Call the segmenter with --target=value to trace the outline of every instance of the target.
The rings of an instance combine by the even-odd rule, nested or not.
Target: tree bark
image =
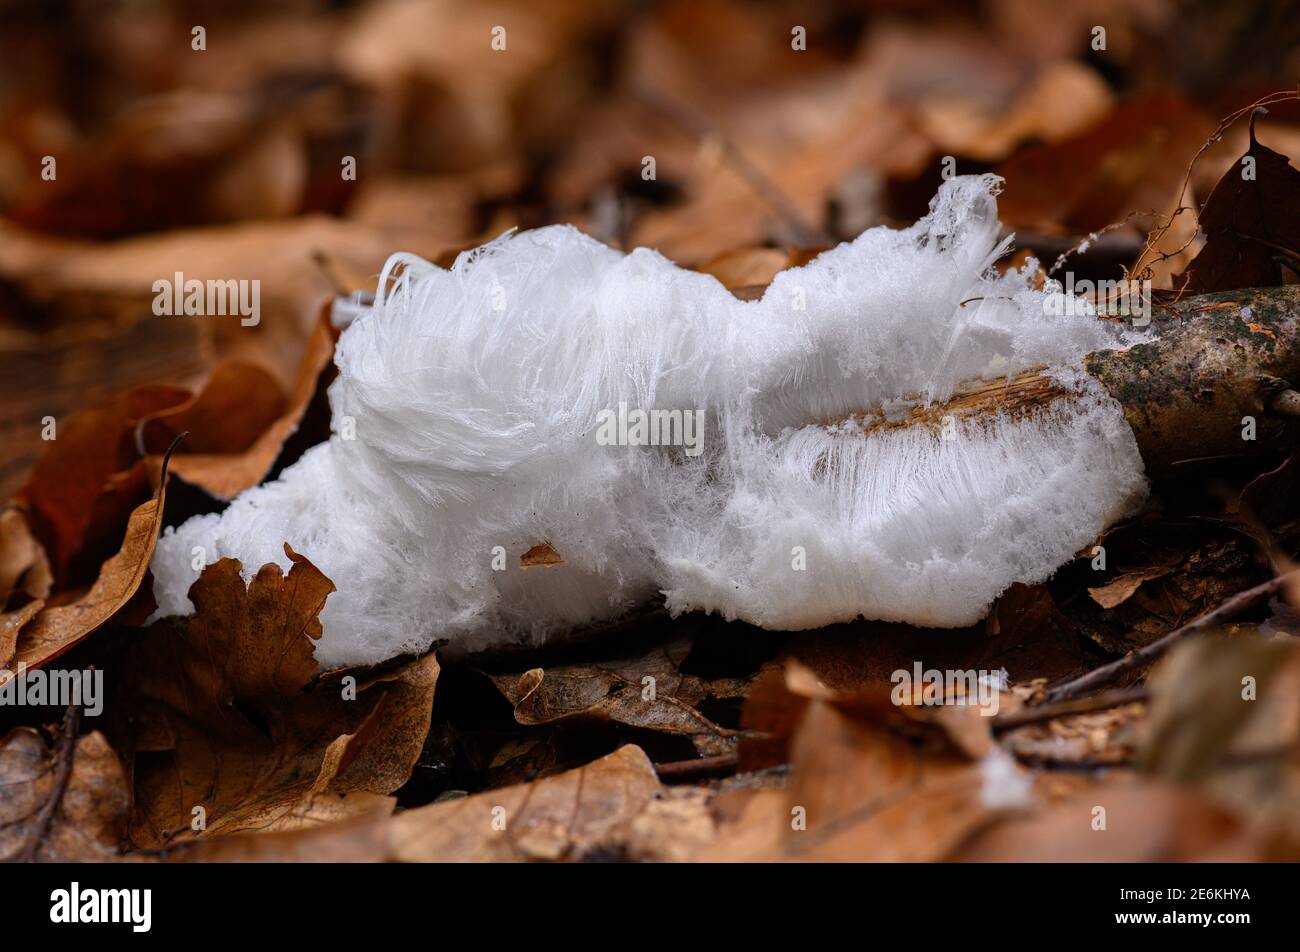
[[[1284,437],[1295,385],[1300,382],[1300,286],[1232,291],[1186,298],[1172,305],[1153,307],[1152,322],[1158,338],[1123,350],[1094,352],[1084,359],[1084,368],[1119,402],[1134,433],[1148,473],[1157,478],[1190,461],[1274,450]],[[993,414],[1029,415],[1071,394],[1039,369],[1001,380],[970,383],[945,402],[914,408],[902,421],[872,423],[865,429],[920,425],[939,426],[944,417]],[[1249,438],[1248,419],[1254,421],[1253,439]]]

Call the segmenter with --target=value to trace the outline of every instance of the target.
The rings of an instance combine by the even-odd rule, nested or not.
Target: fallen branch
[[[1155,340],[1122,350],[1096,352],[1084,359],[1085,369],[1121,404],[1149,474],[1160,477],[1182,462],[1275,451],[1284,437],[1288,421],[1300,413],[1300,400],[1292,386],[1300,381],[1300,286],[1243,290],[1186,298],[1172,305],[1154,308],[1153,324],[1160,333]],[[1041,371],[1028,371],[1004,380],[972,382],[943,403],[918,406],[900,422],[886,423],[874,418],[864,429],[923,425],[938,426],[946,416],[1025,415],[1044,409],[1071,393]],[[1255,440],[1242,438],[1243,419],[1255,419]]]
[[[1160,657],[1183,638],[1212,629],[1276,592],[1289,582],[1300,581],[1300,568],[1276,577],[1232,597],[1211,611],[1116,661],[1093,670],[1087,674],[1058,686],[1047,694],[1043,705],[1055,704],[1081,695],[1115,681],[1125,674],[1147,665]]]
[[[702,776],[733,772],[738,764],[738,755],[734,752],[714,756],[656,764],[655,769],[660,780],[666,782],[680,782],[692,780]]]
[[[1149,474],[1159,478],[1183,464],[1276,451],[1287,435],[1286,425],[1300,409],[1300,399],[1290,385],[1300,383],[1300,285],[1279,288],[1253,289],[1186,298],[1173,305],[1155,308],[1153,323],[1160,332],[1156,340],[1123,350],[1096,352],[1085,359],[1085,367],[1122,405]],[[1048,410],[1056,401],[1073,397],[1071,391],[1037,368],[1008,378],[975,381],[961,387],[947,401],[925,404],[917,394],[917,405],[900,419],[888,420],[876,411],[859,418],[863,432],[915,426],[941,427],[946,417],[1028,416]],[[644,620],[639,614],[576,633],[574,639],[603,635]],[[1256,416],[1256,440],[1242,440],[1242,417]],[[516,653],[516,649],[473,652],[475,659]],[[817,421],[828,426],[841,426],[847,421],[841,418]],[[655,606],[648,617],[667,616],[661,606]],[[532,655],[538,650],[531,646],[518,651]]]
[[[1147,700],[1149,695],[1146,686],[1137,686],[1129,688],[1116,690],[1088,698],[1081,698],[1054,703],[1045,703],[1025,707],[1013,712],[995,718],[992,726],[995,732],[1002,732],[1028,725],[1053,720],[1059,717],[1090,713],[1128,704]]]

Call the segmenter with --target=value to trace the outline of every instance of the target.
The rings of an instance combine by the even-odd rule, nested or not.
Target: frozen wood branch
[[[709,276],[678,268],[646,248],[624,255],[562,226],[506,237],[463,255],[449,271],[404,254],[390,259],[372,307],[361,309],[337,345],[338,379],[331,389],[334,436],[273,482],[245,493],[224,513],[196,518],[160,540],[153,566],[161,613],[189,611],[188,587],[205,562],[235,556],[246,574],[282,557],[286,541],[339,584],[326,606],[317,657],[327,665],[373,663],[447,638],[453,651],[538,641],[607,620],[662,594],[670,613],[701,609],[778,630],[811,628],[861,617],[943,627],[973,625],[1008,584],[1042,582],[1108,525],[1137,510],[1152,475],[1191,457],[1246,452],[1281,435],[1281,419],[1263,415],[1269,400],[1294,378],[1295,298],[1290,290],[1185,301],[1158,316],[1154,334],[1096,314],[1053,284],[1039,289],[1028,272],[996,273],[991,266],[1007,249],[997,223],[994,177],[966,177],[946,182],[925,218],[908,230],[875,229],[775,278],[759,301],[740,301]]]
[[[1153,312],[1157,339],[1124,349],[1099,351],[1084,358],[1085,369],[1119,402],[1136,439],[1149,475],[1167,475],[1178,465],[1199,460],[1277,450],[1286,438],[1287,421],[1295,416],[1300,402],[1291,386],[1300,380],[1300,286],[1235,291],[1187,298]],[[872,422],[868,427],[938,425],[947,417],[988,417],[1000,414],[1029,415],[1073,394],[1040,369],[997,381],[981,381],[961,387],[948,401],[914,408],[904,419],[893,423]]]

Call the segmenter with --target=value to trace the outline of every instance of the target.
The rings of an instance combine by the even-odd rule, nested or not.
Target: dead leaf
[[[123,500],[131,510],[141,501],[133,496],[140,488],[136,482],[126,486],[112,482],[115,475],[128,473],[140,459],[135,442],[136,427],[145,417],[185,402],[189,392],[176,387],[152,386],[138,388],[57,423],[56,438],[47,442],[45,451],[33,468],[20,496],[28,511],[31,527],[46,549],[57,585],[65,586],[76,559],[81,565],[98,565],[103,559],[102,549],[122,528],[110,519],[96,518],[96,507]],[[92,527],[100,529],[90,538]]]
[[[1272,847],[1300,857],[1300,641],[1289,635],[1266,636],[1252,625],[1238,625],[1229,637],[1200,639],[1171,654],[1151,676],[1155,696],[1150,722],[1144,726],[1140,764],[1162,776],[1195,788],[1242,819]]]
[[[230,454],[247,450],[286,410],[286,400],[276,380],[269,372],[257,365],[232,362],[217,367],[199,394],[183,403],[146,417],[139,424],[141,442],[147,452],[163,453],[180,434],[186,434],[186,439],[179,447],[173,462],[173,471],[183,458],[192,454]]]
[[[1147,713],[1146,703],[1135,702],[1100,711],[1058,717],[1046,722],[1029,724],[1004,732],[1000,737],[1001,743],[1023,763],[1053,767],[1095,767],[1101,765],[1128,765],[1132,763],[1139,738],[1139,728]]]
[[[1113,106],[1113,95],[1101,77],[1086,64],[1065,60],[1044,64],[1040,71],[1006,108],[990,111],[974,108],[969,100],[938,98],[922,101],[918,106],[918,120],[940,153],[991,162],[1005,159],[1022,142],[1035,141],[1051,143],[1066,139],[1105,117]]]
[[[120,856],[130,810],[129,793],[121,764],[102,734],[93,732],[80,737],[66,752],[71,758],[65,782],[61,780],[60,759],[61,745],[52,749],[37,730],[21,726],[0,739],[0,860],[10,862],[27,857],[43,862],[108,862]]]
[[[734,741],[735,732],[719,726],[698,711],[698,705],[719,688],[679,670],[692,648],[690,637],[680,637],[667,644],[657,646],[646,654],[634,654],[585,663],[555,665],[549,668],[534,668],[521,673],[488,673],[494,684],[514,707],[515,718],[520,724],[539,725],[577,718],[606,721],[669,734],[690,736],[705,747],[702,753],[716,753]]]
[[[51,570],[43,548],[30,532],[25,515],[19,508],[6,508],[0,512],[0,612],[4,609],[15,592],[32,599],[42,599],[49,595],[52,581]]]
[[[1108,784],[1061,805],[1021,818],[1012,818],[976,834],[949,858],[959,862],[1105,862],[1120,863],[1208,861],[1237,862],[1267,858],[1267,850],[1231,814],[1193,793],[1157,783],[1126,783]]]
[[[1048,586],[1013,583],[996,601],[985,623],[990,641],[974,663],[961,666],[985,670],[1007,669],[1011,679],[1019,683],[1041,678],[1053,681],[1077,672],[1083,666],[1080,641],[1073,625],[1060,609]]]
[[[1135,593],[1143,582],[1163,577],[1169,574],[1173,569],[1173,565],[1153,565],[1141,569],[1125,572],[1103,586],[1088,588],[1089,595],[1101,608],[1110,609],[1123,603]]]
[[[783,698],[770,680],[752,693],[745,720],[746,726],[775,725],[778,731],[799,718],[789,743],[790,780],[786,791],[764,791],[750,799],[735,822],[723,828],[716,843],[701,854],[708,861],[802,860],[825,861],[920,860],[942,858],[970,833],[1000,816],[1010,792],[1028,784],[1018,767],[991,743],[990,720],[973,705],[895,705],[888,686],[870,685],[849,696],[824,685],[813,672],[791,661],[784,672],[787,693],[806,699],[802,707]]]
[[[186,841],[177,844],[165,857],[169,862],[203,863],[289,863],[296,862],[333,863],[382,862],[389,858],[386,822],[395,805],[390,799],[376,805],[374,811],[358,813],[330,823],[289,830],[238,834]]]
[[[761,298],[763,292],[780,271],[805,265],[816,257],[823,249],[753,247],[736,249],[717,255],[696,269],[716,278],[737,296],[747,300]]]
[[[447,242],[425,243],[424,236],[321,215],[309,215],[290,221],[263,221],[181,230],[98,243],[55,239],[0,221],[0,283],[40,319],[37,329],[8,325],[0,339],[0,371],[16,388],[0,416],[0,483],[11,487],[50,446],[40,438],[40,418],[50,414],[58,420],[60,441],[72,412],[111,395],[162,381],[185,384],[175,402],[183,402],[215,366],[228,361],[258,364],[273,372],[283,392],[293,394],[306,343],[333,288],[316,260],[322,254],[350,271],[375,276],[396,246],[429,256],[442,249]],[[197,319],[152,315],[153,283],[180,272],[188,279],[260,281],[261,321],[246,327],[238,316]]]
[[[154,416],[147,422],[156,452],[166,434],[205,421],[233,417],[241,421],[238,430],[217,435],[210,429],[195,451],[175,454],[172,465],[174,475],[219,499],[230,500],[247,488],[258,485],[271,473],[285,448],[286,442],[298,429],[309,406],[322,388],[323,376],[331,368],[336,334],[329,324],[327,307],[322,313],[300,362],[297,380],[285,406],[277,388],[273,398],[270,378],[260,381],[252,413],[243,404],[240,390],[234,388],[230,369],[223,378],[215,376],[198,398],[168,416]],[[248,377],[252,370],[242,366],[236,373],[240,379]],[[256,430],[252,444],[237,445]],[[229,401],[240,401],[237,410],[228,409]]]
[[[118,552],[102,564],[98,576],[88,590],[57,604],[49,602],[18,630],[13,663],[36,668],[63,654],[109,621],[130,602],[144,581],[161,526],[165,501],[168,464],[168,457],[164,456],[156,467],[143,462],[139,464],[139,471],[156,472],[154,497],[135,508],[127,521],[125,537]]]
[[[8,666],[13,657],[19,633],[22,627],[36,615],[45,605],[44,600],[35,600],[28,603],[20,608],[0,615],[0,667],[8,670]]]
[[[1300,716],[1294,678],[1282,678],[1283,671],[1300,663],[1300,643],[1288,636],[1269,638],[1248,634],[1234,638],[1208,637],[1185,641],[1159,663],[1148,679],[1152,691],[1151,714],[1145,726],[1138,762],[1145,771],[1171,781],[1190,784],[1209,777],[1230,754],[1247,755],[1254,748],[1286,750],[1300,741]],[[1258,720],[1254,733],[1272,727],[1276,736],[1251,745],[1247,727]],[[1285,697],[1275,696],[1280,687]]]
[[[388,825],[393,859],[410,862],[489,862],[554,861],[588,858],[608,853],[619,855],[625,826],[653,802],[662,789],[650,761],[639,747],[630,744],[590,764],[528,784],[498,789],[399,813]]]
[[[805,713],[810,700],[807,696],[790,689],[787,683],[787,668],[779,664],[771,664],[762,671],[748,694],[742,716],[742,726],[746,732],[738,745],[738,771],[753,772],[789,763],[789,743]]]
[[[815,674],[817,680],[840,695],[851,695],[875,686],[888,686],[896,669],[910,669],[914,661],[921,660],[927,668],[963,668],[973,665],[988,644],[988,634],[980,628],[954,629],[927,629],[904,624],[858,621],[795,634],[786,645],[784,656],[795,660]]]
[[[563,559],[549,544],[541,543],[527,550],[519,559],[519,568],[526,569],[536,567],[545,567],[563,564]]]
[[[1224,174],[1205,203],[1200,216],[1200,228],[1207,242],[1183,274],[1187,292],[1193,294],[1295,283],[1300,271],[1300,174],[1285,157],[1257,142],[1254,122],[1252,114],[1249,151]],[[1184,281],[1176,281],[1175,286],[1182,287]]]
[[[744,832],[744,844],[752,847],[756,838],[776,830],[768,849],[737,856],[734,838],[710,849],[717,831],[704,790],[664,790],[641,750],[630,746],[593,763],[557,776],[402,812],[387,822],[388,857],[406,861],[549,861],[616,857],[643,860],[781,858],[787,845],[781,830],[789,827],[788,797],[780,791],[761,789],[750,792],[741,822],[727,823],[732,837]],[[876,857],[862,840],[898,832],[900,840],[881,844],[885,857],[893,850],[921,850],[924,839],[939,855],[993,814],[978,799],[982,780],[966,763],[958,776],[934,776],[920,784],[909,764],[915,755],[891,744],[885,747],[885,759],[867,758],[860,769],[877,784],[903,783],[928,809],[915,813],[916,798],[899,805],[883,804],[870,827],[850,826],[829,838],[809,836],[810,858],[833,859]],[[278,841],[264,845],[241,836],[203,844],[195,854],[178,854],[195,860],[291,857],[310,842],[341,859],[376,859],[376,817],[358,817],[348,822],[301,833],[256,838]],[[835,790],[851,799],[857,796],[852,781],[837,764]],[[806,769],[819,771],[831,765],[819,759]],[[823,725],[808,728],[810,738],[824,734]],[[948,832],[933,840],[936,829]]]
[[[1013,227],[1029,227],[1051,233],[1087,235],[1137,212],[1164,213],[1179,199],[1180,186],[1188,165],[1214,127],[1210,121],[1180,95],[1163,92],[1141,94],[1119,105],[1108,116],[1081,133],[1054,144],[1030,148],[1018,153],[996,170],[1007,182],[999,201],[999,217]]]
[[[207,825],[197,835],[306,827],[381,808],[410,775],[426,735],[439,668],[433,654],[369,679],[346,673],[317,680],[312,642],[322,633],[318,615],[334,586],[310,562],[285,547],[294,565],[286,577],[274,563],[263,567],[246,587],[237,561],[225,559],[207,567],[189,591],[195,615],[158,622],[132,640],[123,678],[129,690],[132,719],[117,727],[131,763],[136,805],[133,836],[140,845],[158,846],[191,836],[195,809],[201,807]]]
[[[255,177],[244,173],[237,193],[223,181],[247,162],[247,154],[267,148],[266,140],[275,140],[274,130],[258,125],[256,94],[234,95],[186,90],[147,99],[130,110],[121,110],[105,130],[63,161],[67,171],[45,188],[28,188],[10,215],[14,220],[41,231],[89,234],[104,237],[239,217],[270,217],[299,210],[302,183],[287,184],[276,191],[291,190],[279,203],[260,200],[263,183],[278,177],[272,168]],[[293,164],[286,156],[281,164]]]
[[[624,825],[617,840],[622,857],[633,862],[684,862],[692,859],[716,838],[717,826],[710,808],[711,792],[698,787],[663,788],[658,797],[650,801]]]
[[[816,671],[793,659],[787,659],[782,665],[769,667],[748,697],[742,723],[749,729],[762,732],[766,737],[763,745],[770,754],[777,750],[771,742],[799,736],[797,726],[810,700],[830,703],[865,720],[880,723],[905,736],[928,739],[929,743],[950,746],[972,758],[982,757],[991,747],[991,716],[986,716],[974,697],[966,704],[960,696],[947,695],[945,687],[934,701],[924,702],[921,684],[913,682],[912,693],[901,689],[901,682],[892,677],[889,682],[869,681],[848,690],[838,689],[827,684]],[[914,673],[914,664],[902,670],[910,678]],[[745,745],[754,739],[745,737]]]
[[[985,780],[981,767],[949,747],[916,747],[906,736],[860,712],[822,700],[811,701],[791,746],[792,769],[788,790],[755,796],[733,826],[721,830],[717,842],[699,855],[705,861],[918,861],[942,858],[972,833],[998,815],[998,808],[983,799]]]

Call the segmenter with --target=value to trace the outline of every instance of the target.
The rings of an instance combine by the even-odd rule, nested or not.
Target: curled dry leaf
[[[664,733],[692,737],[703,752],[716,753],[734,742],[735,732],[717,725],[697,709],[709,697],[729,694],[734,685],[729,681],[714,684],[681,672],[680,667],[692,648],[691,638],[678,638],[643,655],[624,656],[587,663],[563,664],[544,669],[535,667],[522,673],[489,673],[489,677],[514,708],[515,720],[524,725],[548,724],[572,718],[603,720]]]
[[[24,513],[16,508],[0,509],[0,612],[6,608],[12,596],[24,596],[30,599],[43,599],[49,594],[53,578],[44,549],[31,533]]]
[[[118,552],[102,564],[98,576],[89,588],[70,597],[64,592],[57,603],[51,600],[19,622],[11,662],[36,668],[61,655],[109,621],[132,600],[146,576],[161,524],[165,500],[168,456],[158,461],[142,461],[137,467],[142,474],[147,472],[155,487],[153,497],[135,508],[127,520],[125,536]]]
[[[439,666],[432,654],[392,671],[365,678],[346,672],[318,679],[312,644],[322,633],[318,615],[335,586],[309,562],[285,546],[293,565],[286,577],[275,563],[263,566],[247,586],[238,562],[226,559],[208,566],[189,592],[197,611],[192,616],[159,622],[142,632],[130,645],[122,678],[132,696],[127,706],[134,716],[116,726],[131,767],[136,806],[131,835],[140,846],[162,846],[193,835],[293,829],[393,807],[388,795],[408,780],[426,735]],[[191,829],[196,816],[204,818],[201,830]]]
[[[94,731],[75,740],[64,738],[52,749],[38,730],[21,726],[0,740],[0,861],[33,860],[48,862],[103,862],[119,857],[129,815],[130,800],[124,772],[116,754],[101,734]]]
[[[232,495],[259,482],[270,472],[313,398],[333,352],[333,335],[323,316],[303,359],[300,378],[288,406],[273,379],[263,370],[244,364],[225,365],[197,397],[172,387],[141,387],[67,420],[38,462],[20,495],[34,530],[27,536],[22,512],[5,511],[0,527],[0,590],[21,582],[30,598],[47,598],[53,581],[57,596],[35,610],[28,605],[0,617],[0,658],[38,666],[68,649],[113,617],[138,591],[147,571],[162,520],[166,474],[185,473],[191,481],[217,496]],[[174,452],[179,436],[189,428],[200,453]],[[66,588],[83,574],[95,580],[86,590]],[[140,440],[152,455],[140,459]],[[48,565],[40,551],[52,552]]]
[[[1164,577],[1174,570],[1173,564],[1160,564],[1125,572],[1103,586],[1088,588],[1089,596],[1100,606],[1105,609],[1114,608],[1128,600],[1144,582]]]
[[[224,501],[261,482],[273,471],[288,441],[297,430],[324,381],[333,359],[335,334],[329,323],[327,307],[318,321],[301,360],[293,390],[286,401],[267,372],[239,363],[217,371],[201,394],[184,405],[153,416],[145,422],[145,436],[152,451],[157,452],[176,434],[189,429],[196,442],[183,444],[188,451],[174,455],[172,474]]]
[[[0,667],[7,668],[14,655],[20,630],[29,621],[45,606],[44,600],[34,600],[15,610],[0,615]]]
[[[174,465],[190,454],[237,453],[246,449],[286,411],[286,400],[275,377],[261,366],[231,361],[216,368],[200,392],[183,403],[147,417],[140,424],[140,440],[147,452],[162,453],[180,434],[186,434],[186,441],[179,447]]]
[[[189,392],[177,387],[143,386],[57,423],[57,438],[48,441],[19,496],[27,510],[33,531],[46,549],[57,585],[64,587],[73,568],[100,564],[105,546],[120,537],[121,523],[106,517],[106,510],[130,512],[139,502],[140,480],[113,477],[131,472],[139,459],[135,441],[137,425],[148,416],[185,402]],[[149,496],[147,484],[141,496]]]

